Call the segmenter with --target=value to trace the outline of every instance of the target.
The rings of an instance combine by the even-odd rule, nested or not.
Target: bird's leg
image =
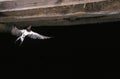
[[[16,43],[19,39],[20,41],[19,47],[20,46],[21,46],[24,40],[24,37],[21,37],[21,36],[17,38],[15,42]]]
[[[15,43],[20,39],[22,38],[20,37],[18,37],[15,42]]]
[[[21,46],[24,40],[25,39],[21,37],[20,41],[21,39],[21,41],[19,45],[20,46]]]

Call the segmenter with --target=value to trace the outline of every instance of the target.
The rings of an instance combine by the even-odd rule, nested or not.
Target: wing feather
[[[28,34],[28,37],[35,39],[49,39],[50,37],[45,36],[32,31],[30,32],[32,33]]]

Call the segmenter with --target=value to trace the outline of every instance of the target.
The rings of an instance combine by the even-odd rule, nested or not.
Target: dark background
[[[104,79],[120,79],[120,72],[104,72]]]
[[[14,42],[17,37],[15,36],[10,35],[12,34],[2,33],[0,35],[0,45],[1,49],[0,54],[0,60],[1,66],[4,67],[0,69],[3,71],[7,71],[8,72],[12,71],[33,72],[50,72],[52,75],[54,71],[54,74],[63,78],[64,75],[66,79],[71,78],[72,78],[72,66],[73,58],[72,54],[77,53],[84,53],[80,50],[90,50],[88,49],[83,49],[86,48],[119,48],[120,46],[120,37],[119,39],[120,34],[120,30],[119,25],[120,27],[120,22],[110,22],[108,23],[101,23],[85,25],[68,26],[54,27],[42,27],[32,28],[33,30],[34,31],[39,33],[45,35],[52,37],[54,37],[48,40],[35,40],[27,38],[26,38],[21,46],[19,46],[18,42],[16,45]],[[60,74],[56,73],[59,72]]]

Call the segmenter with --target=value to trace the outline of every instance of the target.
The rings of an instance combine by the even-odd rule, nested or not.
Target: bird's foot
[[[20,41],[19,44],[19,46],[21,46],[24,40],[24,38],[22,38],[21,36],[17,38],[15,42],[16,44],[19,40]]]

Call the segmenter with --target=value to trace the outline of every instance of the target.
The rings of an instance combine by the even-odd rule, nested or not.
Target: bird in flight
[[[50,37],[39,34],[31,30],[31,26],[30,26],[26,29],[19,30],[18,28],[14,27],[13,27],[11,32],[13,36],[14,35],[19,36],[16,40],[15,42],[18,42],[16,41],[20,40],[20,46],[22,44],[26,36],[33,39],[44,39],[42,40],[47,39],[51,38]]]

